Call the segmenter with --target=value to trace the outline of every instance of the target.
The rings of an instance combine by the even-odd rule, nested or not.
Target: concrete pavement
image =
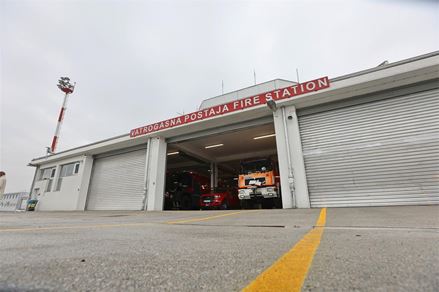
[[[152,291],[238,291],[245,287],[304,237],[313,227],[320,213],[319,209],[290,210],[153,212],[96,212],[0,213],[0,290],[93,291]],[[303,291],[372,291],[433,291],[438,290],[439,252],[437,243],[439,238],[439,206],[414,206],[410,207],[346,208],[328,209],[323,236],[303,285]]]
[[[303,287],[303,291],[314,291],[318,290],[337,291],[439,291],[439,207],[415,206],[413,207],[386,207],[329,209],[323,240],[314,258],[313,264]]]

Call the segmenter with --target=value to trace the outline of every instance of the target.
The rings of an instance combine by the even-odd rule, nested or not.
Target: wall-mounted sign
[[[131,138],[170,128],[221,115],[265,104],[269,99],[278,100],[286,99],[311,92],[321,90],[329,87],[330,83],[328,77],[324,77],[275,90],[249,97],[237,100],[224,104],[215,106],[159,122],[130,130],[130,136]]]

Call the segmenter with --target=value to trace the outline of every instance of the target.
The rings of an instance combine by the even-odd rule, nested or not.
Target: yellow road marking
[[[321,211],[315,227],[324,227],[326,223],[326,208],[322,208],[324,209],[321,209]]]
[[[204,221],[218,218],[245,213],[254,212],[260,210],[248,210],[244,211],[241,211],[229,213],[219,215],[204,217],[200,218],[182,219],[184,220],[169,221],[165,223],[169,224],[180,224],[194,222]]]
[[[316,251],[320,243],[326,221],[326,208],[323,208],[320,213],[319,217],[314,228],[309,232],[289,251],[279,259],[270,267],[261,274],[252,282],[242,290],[246,292],[261,291],[300,291],[306,277]]]
[[[153,224],[150,222],[144,222],[142,223],[135,223],[113,224],[108,224],[86,225],[81,225],[59,226],[38,227],[26,228],[18,228],[0,229],[0,232],[9,232],[30,231],[55,230],[70,229],[77,229],[98,228],[123,227],[136,226],[141,226]]]
[[[161,222],[138,222],[136,223],[130,223],[108,224],[82,225],[58,226],[37,227],[23,228],[12,228],[0,229],[0,233],[3,232],[17,232],[36,231],[59,230],[75,229],[100,228],[123,227],[137,226],[141,226],[150,225],[155,223],[157,224]],[[258,210],[250,210],[248,211],[242,211],[229,213],[218,215],[199,218],[190,218],[182,220],[173,221],[165,222],[163,223],[170,224],[175,224],[202,221],[233,215],[245,212],[260,211]]]

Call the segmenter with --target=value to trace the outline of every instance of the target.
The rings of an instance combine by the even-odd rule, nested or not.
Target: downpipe
[[[285,140],[286,144],[288,168],[288,183],[289,187],[292,197],[293,208],[296,208],[295,191],[295,184],[293,171],[292,166],[292,161],[290,151],[290,147],[289,136],[287,127],[286,114],[285,107],[281,107],[284,132]]]

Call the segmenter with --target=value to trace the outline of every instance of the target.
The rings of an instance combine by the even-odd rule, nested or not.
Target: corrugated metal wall
[[[95,158],[88,197],[87,210],[141,210],[143,207],[143,202],[145,193],[144,188],[145,160],[146,160],[146,148],[125,153],[115,154],[107,157]]]
[[[439,89],[331,110],[299,117],[310,198],[312,207],[374,206],[424,204],[439,204]]]

